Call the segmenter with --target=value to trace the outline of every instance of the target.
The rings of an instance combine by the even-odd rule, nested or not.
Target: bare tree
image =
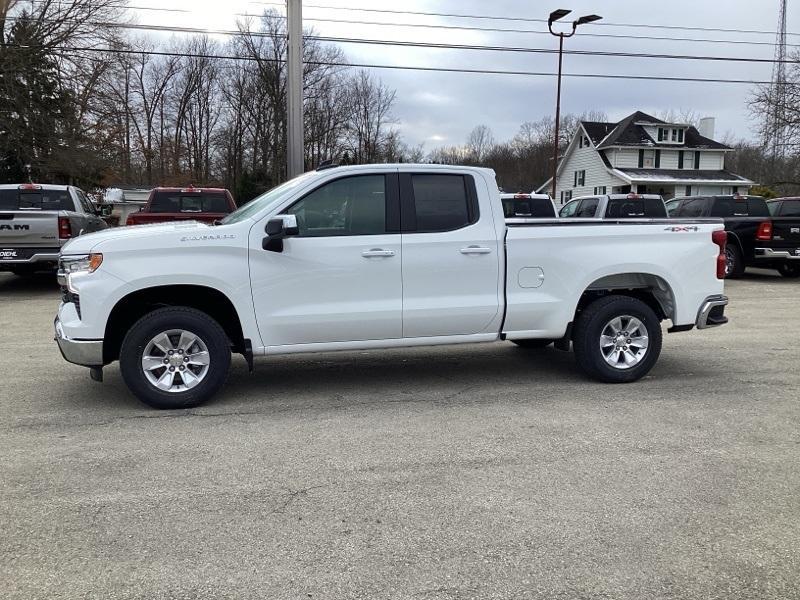
[[[396,93],[374,78],[364,69],[358,71],[347,83],[347,102],[349,113],[347,128],[348,136],[347,144],[351,159],[357,163],[374,162],[380,158],[387,133],[387,126],[392,122],[391,111]]]
[[[466,146],[468,152],[471,160],[477,163],[482,163],[495,144],[494,136],[490,128],[485,125],[479,125],[474,128],[468,136]]]

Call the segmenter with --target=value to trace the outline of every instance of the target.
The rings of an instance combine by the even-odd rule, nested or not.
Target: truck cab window
[[[696,199],[684,201],[681,206],[677,216],[689,218],[702,217],[704,213],[706,205],[706,201],[705,198],[698,198]]]
[[[599,202],[599,198],[588,198],[581,201],[580,206],[576,212],[574,216],[581,218],[594,218]]]
[[[384,175],[366,175],[343,178],[330,182],[315,190],[294,204],[286,213],[296,215],[300,237],[316,237],[366,235],[374,235],[386,233],[386,184]]]
[[[559,216],[562,218],[567,218],[575,216],[576,211],[580,202],[581,201],[574,201],[567,204],[560,209]]]
[[[458,175],[423,174],[412,174],[411,179],[416,219],[416,232],[439,232],[450,231],[462,228],[477,220],[477,215],[472,215],[464,176]]]

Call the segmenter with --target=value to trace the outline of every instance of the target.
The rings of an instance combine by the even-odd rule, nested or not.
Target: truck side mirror
[[[113,210],[113,206],[111,205],[102,205],[99,210],[100,216],[104,217],[108,217],[112,215]]]
[[[294,215],[280,215],[280,216],[269,219],[265,228],[266,237],[262,239],[262,246],[264,250],[279,252],[283,252],[283,239],[292,236],[300,234],[296,216]]]

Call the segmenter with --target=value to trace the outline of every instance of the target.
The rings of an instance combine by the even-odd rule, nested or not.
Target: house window
[[[683,169],[684,167],[684,152],[682,149],[678,154],[678,169]]]
[[[585,170],[574,171],[574,187],[581,187],[585,185]]]
[[[692,192],[692,187],[689,185],[687,185],[685,191],[685,196],[691,196]]]
[[[560,198],[561,204],[565,204],[565,203],[570,201],[572,197],[572,191],[562,191],[560,194]]]
[[[699,171],[700,167],[700,152],[696,150],[694,158],[694,169]]]
[[[654,168],[656,160],[656,151],[652,150],[640,150],[639,155],[639,168]]]
[[[682,144],[684,141],[684,129],[680,128],[664,128],[660,127],[658,130],[658,141],[667,143]]]
[[[605,195],[607,192],[606,193],[607,187],[605,186],[598,186],[593,188],[593,195]]]

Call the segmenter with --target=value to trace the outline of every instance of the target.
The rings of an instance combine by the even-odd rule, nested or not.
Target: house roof
[[[683,144],[660,144],[649,135],[641,122],[655,125],[667,123],[640,111],[637,111],[617,123],[589,122],[581,122],[584,128],[591,139],[594,146],[599,150],[616,146],[649,147],[656,147],[662,145],[669,148],[716,149],[725,150],[731,148],[712,139],[702,136],[696,128],[691,125],[686,131]]]
[[[617,168],[612,171],[619,173],[623,178],[632,182],[657,182],[669,184],[681,183],[690,184],[715,184],[734,185],[738,184],[747,185],[754,185],[753,181],[725,170],[654,169]]]

